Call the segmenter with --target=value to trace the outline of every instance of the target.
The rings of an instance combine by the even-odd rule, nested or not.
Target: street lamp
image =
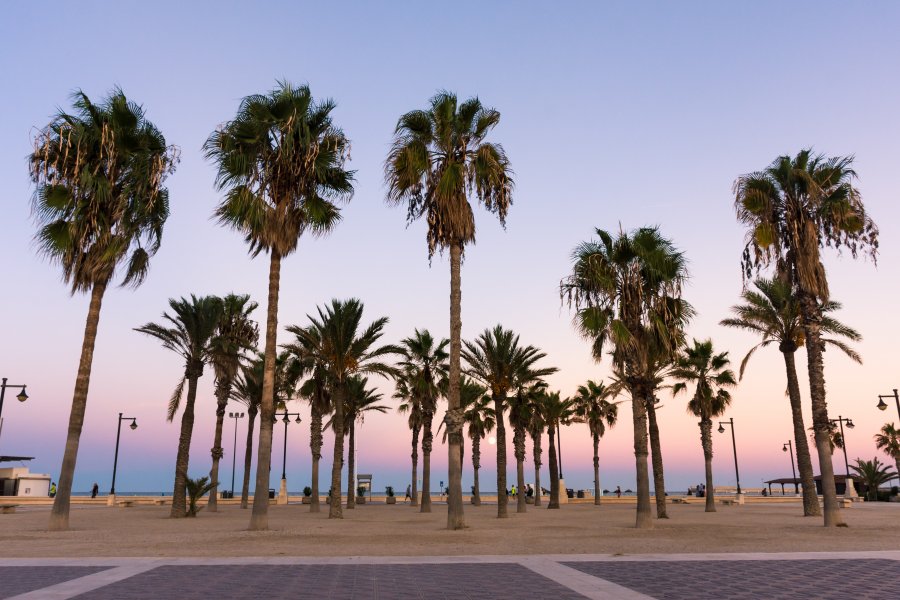
[[[26,384],[18,385],[7,384],[7,378],[3,377],[0,381],[0,417],[2,417],[3,404],[6,388],[21,388],[20,393],[15,397],[21,402],[25,402],[29,397],[26,392]]]
[[[832,419],[829,421],[832,425],[839,424],[841,436],[841,443],[845,459],[846,476],[849,480],[851,477],[849,470],[849,465],[847,457],[846,442],[843,426],[845,422],[850,430],[855,426],[850,418],[844,418],[839,415],[837,419]]]
[[[123,413],[120,412],[118,417],[117,428],[117,437],[114,458],[114,465],[110,493],[110,497],[114,499],[115,493],[115,486],[117,467],[117,461],[120,442],[121,426],[123,420],[131,420],[130,428],[133,430],[137,429],[136,418],[128,417],[123,417]]]
[[[738,461],[737,457],[735,436],[733,418],[730,418],[729,421],[719,423],[718,433],[724,433],[725,431],[724,425],[729,425],[731,428],[734,456],[736,479],[736,494],[741,496],[742,492],[739,479]]]
[[[795,486],[795,494],[798,494],[799,492],[796,475],[794,460],[792,441],[788,440],[783,446],[783,452],[790,452],[790,460],[791,464],[793,481]]]
[[[887,409],[888,405],[884,400],[886,398],[894,398],[897,407],[898,413],[898,417],[900,417],[900,395],[898,395],[898,390],[893,388],[893,394],[889,395],[879,395],[879,402],[876,407],[883,412]]]
[[[237,426],[238,419],[245,417],[244,413],[240,413],[232,412],[234,413],[229,413],[228,417],[234,419],[234,432],[233,457],[232,477],[231,494],[231,498],[235,497],[234,496],[235,475],[236,463],[236,448]]]
[[[284,499],[284,502],[287,503],[286,470],[286,458],[287,436],[287,427],[290,421],[290,417],[296,416],[295,423],[300,424],[301,420],[299,413],[291,413],[286,411],[283,413],[275,413],[273,416],[273,423],[277,421],[279,417],[283,417],[282,420],[284,424],[283,466],[281,482],[281,488],[279,493],[279,497]]]

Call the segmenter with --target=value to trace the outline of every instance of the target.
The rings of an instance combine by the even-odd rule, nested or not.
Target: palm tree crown
[[[693,345],[685,348],[683,353],[677,360],[670,375],[680,381],[673,386],[673,395],[685,391],[689,382],[695,385],[695,392],[688,404],[688,412],[703,419],[707,419],[722,415],[732,400],[730,392],[726,389],[737,384],[733,371],[727,368],[730,363],[727,352],[715,353],[711,340],[700,341],[694,340]]]

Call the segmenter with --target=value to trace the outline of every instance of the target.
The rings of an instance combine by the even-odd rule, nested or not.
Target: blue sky
[[[6,403],[0,452],[35,455],[34,469],[57,477],[86,311],[86,297],[70,297],[56,270],[34,254],[26,161],[33,135],[78,87],[97,99],[118,84],[181,150],[183,160],[169,182],[173,210],[148,281],[138,291],[112,290],[105,300],[75,486],[86,491],[94,480],[108,487],[117,412],[136,415],[142,427],[125,436],[118,489],[169,489],[179,426],[164,423],[166,401],[182,370],[176,358],[131,329],[159,316],[171,296],[242,291],[265,303],[267,264],[249,259],[241,237],[212,223],[214,171],[199,151],[210,131],[233,116],[241,97],[270,89],[278,79],[309,83],[314,95],[336,99],[335,120],[351,138],[358,185],[339,228],[327,239],[305,240],[283,266],[281,324],[304,323],[306,314],[332,297],[361,297],[369,317],[390,316],[386,339],[394,342],[420,326],[448,335],[448,264],[439,256],[428,266],[422,222],[406,227],[404,210],[385,206],[382,165],[398,115],[425,103],[440,88],[478,97],[503,114],[492,138],[505,146],[516,174],[516,192],[505,232],[492,216],[478,212],[478,243],[467,251],[463,272],[463,334],[467,339],[499,321],[548,353],[548,363],[561,368],[550,384],[568,395],[585,379],[606,377],[608,367],[591,362],[587,345],[574,334],[556,287],[569,268],[571,250],[597,227],[614,229],[656,224],[687,253],[693,278],[686,295],[700,312],[689,333],[712,339],[738,362],[754,338],[716,326],[741,291],[739,260],[744,236],[733,215],[731,185],[738,175],[763,168],[776,156],[810,146],[830,155],[855,154],[860,190],[882,233],[879,266],[825,252],[833,295],[845,305],[842,318],[862,331],[864,367],[829,352],[827,376],[831,411],[853,417],[858,426],[848,438],[851,456],[873,456],[872,434],[885,420],[872,398],[900,384],[896,377],[897,189],[900,89],[900,6],[892,2],[681,2],[487,2],[425,3],[242,3],[204,2],[109,3],[10,3],[0,24],[0,217],[4,226],[0,238],[0,375],[29,385],[31,401]],[[745,486],[789,472],[780,446],[791,434],[780,356],[758,355],[735,394],[734,415]],[[367,419],[359,436],[361,466],[384,484],[405,485],[409,439],[402,421],[394,415]],[[696,426],[680,398],[666,401],[662,434],[669,485],[683,487],[702,478],[702,458]],[[602,441],[604,486],[634,485],[628,418]],[[202,380],[190,472],[208,470],[213,418],[210,374]],[[577,487],[590,487],[590,440],[583,427],[563,432],[567,479]],[[307,436],[302,426],[290,439],[289,478],[297,490],[309,480]],[[733,484],[731,449],[724,436],[716,439],[715,478]],[[443,478],[446,457],[435,452],[435,482]],[[482,481],[491,481],[492,459],[486,458]]]

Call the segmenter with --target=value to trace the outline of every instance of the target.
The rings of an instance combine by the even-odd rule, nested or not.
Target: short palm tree
[[[652,364],[674,354],[682,338],[684,326],[693,314],[692,307],[681,298],[681,289],[687,278],[686,262],[681,252],[655,228],[642,228],[631,232],[620,232],[616,237],[601,229],[595,230],[599,239],[583,243],[573,252],[573,272],[561,281],[561,294],[576,310],[576,327],[583,336],[591,341],[593,358],[600,360],[607,345],[612,345],[613,365],[624,373],[632,401],[637,489],[636,528],[652,528],[648,465],[647,402],[657,384],[653,376]]]
[[[312,341],[303,340],[299,342],[312,349],[311,360],[322,364],[331,387],[332,427],[335,437],[330,494],[330,505],[329,518],[343,518],[341,502],[341,474],[343,463],[344,409],[349,391],[349,379],[356,375],[377,374],[386,377],[397,377],[398,369],[382,361],[388,356],[402,354],[402,349],[393,345],[376,346],[388,321],[387,317],[381,317],[362,330],[363,303],[357,299],[343,300],[332,300],[330,304],[317,309],[317,316],[308,316],[311,323],[310,327],[293,331],[299,339],[314,335],[320,341],[318,345]]]
[[[392,398],[399,399],[398,412],[408,415],[407,422],[412,434],[412,445],[411,458],[412,472],[410,488],[410,506],[418,507],[418,483],[417,479],[418,469],[418,455],[419,437],[423,424],[423,416],[420,396],[414,392],[411,383],[402,371],[395,381],[396,390]]]
[[[464,411],[464,417],[468,435],[472,442],[473,491],[472,504],[476,506],[481,506],[479,475],[481,452],[481,441],[495,428],[495,419],[490,396],[486,394],[485,388],[464,376],[460,384],[461,404]]]
[[[249,486],[252,461],[254,429],[262,395],[262,377],[264,369],[264,360],[263,356],[259,356],[249,364],[243,366],[234,384],[231,398],[247,407],[248,423],[245,451],[241,503],[241,508],[245,509],[249,508]]]
[[[315,102],[307,85],[296,87],[284,82],[268,94],[248,96],[242,100],[236,116],[211,135],[204,146],[206,156],[217,164],[216,186],[226,194],[214,213],[220,223],[243,234],[253,257],[265,251],[269,254],[269,285],[264,353],[266,360],[263,384],[256,482],[250,530],[268,529],[268,497],[273,423],[278,299],[282,259],[295,251],[302,233],[324,235],[331,231],[340,219],[339,202],[349,199],[353,191],[353,173],[344,168],[349,152],[349,140],[330,118],[335,105],[331,100]]]
[[[543,410],[540,404],[546,391],[546,388],[533,388],[537,393],[530,395],[531,408],[530,413],[530,418],[527,425],[528,434],[532,441],[532,454],[534,470],[534,505],[536,508],[542,506],[542,490],[540,473],[542,464],[542,438],[547,428],[543,415]]]
[[[888,423],[883,425],[878,434],[874,436],[877,448],[892,458],[895,462],[897,473],[900,474],[900,432],[893,423]]]
[[[727,352],[716,353],[711,340],[700,341],[694,340],[693,345],[685,348],[672,370],[672,377],[679,381],[672,387],[673,395],[687,391],[689,383],[695,387],[693,395],[688,404],[688,412],[700,419],[701,440],[705,463],[706,512],[716,512],[712,469],[713,448],[712,439],[712,419],[722,415],[731,403],[731,394],[726,388],[735,386],[737,382],[732,371],[727,368],[730,363]]]
[[[790,404],[794,429],[794,439],[803,494],[804,516],[821,516],[814,479],[814,475],[802,412],[800,388],[796,368],[795,353],[805,343],[805,333],[801,322],[799,304],[790,283],[777,279],[757,279],[754,283],[755,290],[747,290],[742,295],[743,304],[731,307],[734,317],[722,320],[721,325],[753,332],[761,336],[761,341],[750,349],[740,364],[739,374],[742,379],[750,359],[757,349],[776,344],[784,359],[787,378],[787,393]],[[861,362],[859,355],[838,337],[844,337],[852,341],[858,341],[862,338],[858,332],[834,319],[828,314],[840,309],[841,304],[830,300],[822,305],[821,332],[829,337],[822,337],[822,343],[838,348],[856,362]]]
[[[875,456],[872,461],[866,461],[859,458],[856,459],[856,465],[851,465],[851,469],[861,476],[867,488],[867,498],[872,501],[877,501],[877,489],[883,484],[898,476],[898,474],[892,471],[890,466],[884,464]],[[847,485],[851,485],[850,480]]]
[[[748,277],[762,266],[774,265],[777,277],[786,281],[796,294],[806,345],[812,413],[822,481],[825,526],[844,526],[838,505],[832,460],[828,440],[828,418],[824,373],[822,329],[823,307],[830,299],[828,282],[820,251],[824,247],[845,248],[854,258],[861,252],[876,258],[878,245],[878,229],[866,212],[859,191],[854,185],[856,174],[852,167],[853,157],[825,157],[805,148],[795,156],[780,156],[762,171],[739,176],[734,185],[735,203],[738,220],[747,226],[746,245],[743,256],[744,274]]]
[[[217,506],[219,462],[223,455],[222,434],[227,404],[232,395],[233,385],[247,352],[254,349],[258,341],[258,325],[250,319],[250,314],[258,306],[256,302],[251,301],[249,295],[240,295],[230,294],[222,298],[222,310],[216,331],[210,343],[209,359],[216,376],[215,393],[217,402],[216,413],[216,425],[212,453],[212,465],[209,478],[211,485],[207,507],[210,512],[217,512]]]
[[[517,488],[521,492],[516,495],[517,505],[517,514],[526,512],[527,502],[525,492],[525,473],[524,466],[525,460],[527,432],[532,420],[533,403],[532,398],[536,395],[546,391],[547,383],[541,378],[556,372],[556,368],[552,367],[544,368],[535,368],[534,363],[546,355],[541,352],[531,352],[526,348],[521,352],[517,361],[518,365],[515,381],[515,392],[508,398],[510,426],[513,430],[513,439],[514,455],[516,460]]]
[[[618,405],[607,400],[615,397],[620,392],[616,386],[607,386],[603,381],[597,383],[590,379],[585,384],[578,387],[575,395],[572,399],[574,403],[575,413],[579,421],[586,423],[592,438],[593,448],[594,488],[594,505],[601,505],[601,493],[599,475],[599,442],[608,427],[612,428],[617,423]]]
[[[565,492],[560,490],[560,478],[558,458],[556,452],[555,435],[559,425],[567,425],[575,415],[575,403],[570,399],[561,399],[559,392],[544,393],[538,401],[539,409],[546,424],[549,437],[549,457],[550,463],[549,467],[551,481],[550,496],[547,509],[560,509],[559,494]]]
[[[194,411],[198,381],[203,374],[204,366],[210,361],[211,343],[221,322],[223,311],[221,298],[214,296],[197,297],[192,295],[190,299],[170,299],[171,314],[163,312],[163,323],[149,323],[134,329],[160,341],[165,348],[174,352],[185,360],[184,374],[176,386],[168,405],[167,420],[171,422],[179,409],[184,393],[184,388],[187,383],[187,394],[182,415],[181,428],[176,462],[171,517],[178,518],[186,516],[185,489],[189,460],[190,446],[194,422]]]
[[[448,386],[448,355],[446,351],[449,340],[444,339],[439,342],[435,340],[428,330],[416,330],[412,336],[402,340],[403,358],[399,365],[411,393],[417,396],[421,412],[423,473],[420,512],[431,512],[430,479],[430,458],[433,447],[433,418],[437,408],[438,399],[444,394]]]
[[[385,164],[385,178],[388,185],[388,203],[407,205],[409,221],[425,216],[428,224],[427,240],[429,260],[435,251],[450,248],[450,332],[448,418],[449,435],[448,458],[448,529],[465,528],[461,484],[462,467],[458,447],[462,442],[463,419],[458,386],[461,373],[461,300],[460,269],[464,246],[475,241],[475,222],[469,196],[475,196],[487,210],[497,215],[503,225],[512,199],[512,172],[504,150],[500,145],[486,141],[487,135],[500,121],[500,112],[483,106],[477,97],[459,103],[456,94],[444,91],[434,95],[427,110],[414,110],[401,116],[396,126],[393,144]]]
[[[90,292],[90,300],[70,414],[67,438],[49,525],[50,530],[68,530],[71,491],[87,400],[92,363],[102,301],[117,269],[123,268],[122,286],[138,287],[147,275],[150,259],[160,246],[164,224],[169,214],[168,189],[163,185],[178,163],[177,149],[167,146],[163,135],[146,117],[142,107],[128,100],[120,89],[115,89],[101,104],[95,104],[81,91],[73,95],[73,113],[61,111],[35,136],[33,153],[29,157],[30,176],[34,184],[33,211],[38,229],[35,238],[39,252],[61,267],[63,280],[73,293]]]

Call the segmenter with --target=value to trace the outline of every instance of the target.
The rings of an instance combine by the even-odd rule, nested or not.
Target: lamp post
[[[849,471],[849,465],[846,447],[846,438],[844,432],[844,422],[849,430],[855,427],[851,419],[843,417],[839,415],[838,418],[828,420],[833,425],[839,423],[841,439],[841,444],[845,460],[846,477],[845,484],[845,496],[855,496],[855,487]]]
[[[286,411],[282,413],[275,413],[273,416],[273,422],[277,421],[278,417],[282,417],[284,425],[283,463],[283,468],[280,489],[278,499],[278,504],[287,504],[288,499],[286,479],[286,458],[287,436],[287,427],[290,421],[290,417],[296,417],[295,422],[297,424],[301,423],[301,419],[299,413],[291,413]]]
[[[900,417],[900,395],[898,395],[898,390],[893,388],[893,394],[889,395],[879,395],[879,403],[877,404],[877,408],[882,411],[886,411],[888,404],[884,402],[884,398],[894,398],[897,408],[898,413],[898,417]]]
[[[783,446],[783,452],[790,452],[790,460],[791,464],[793,481],[795,486],[795,494],[799,493],[798,483],[797,482],[793,451],[792,441],[788,440]]]
[[[237,427],[238,420],[244,417],[244,413],[231,412],[228,416],[234,420],[234,431],[233,456],[231,491],[230,495],[232,499],[234,496],[235,474],[236,466],[236,449]]]
[[[739,473],[736,446],[733,418],[730,418],[729,421],[719,423],[718,433],[725,433],[724,425],[730,425],[731,430],[733,445],[736,479],[736,493],[739,497],[742,493],[739,478]]]
[[[7,378],[3,377],[0,381],[0,418],[2,415],[3,404],[6,388],[21,388],[20,393],[15,397],[21,402],[25,402],[29,397],[26,392],[26,384],[19,385],[7,384]]]
[[[120,442],[121,426],[123,420],[131,420],[130,428],[133,430],[137,429],[136,418],[124,417],[120,411],[117,422],[117,437],[114,458],[114,463],[111,487],[108,502],[109,506],[115,504],[115,485],[117,469],[117,461]]]

